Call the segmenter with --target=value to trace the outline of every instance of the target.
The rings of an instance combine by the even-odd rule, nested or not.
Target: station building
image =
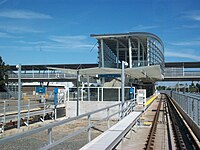
[[[124,61],[128,62],[129,66],[128,67],[130,68],[143,66],[160,65],[162,70],[164,69],[164,48],[163,43],[159,37],[153,34],[144,32],[128,32],[130,33],[120,34],[92,34],[91,37],[96,38],[98,41],[98,51],[99,67],[100,67],[121,68],[120,64],[123,60]]]
[[[165,62],[164,57],[164,47],[163,43],[159,37],[151,33],[143,32],[128,32],[130,33],[112,34],[92,34],[91,37],[96,38],[98,42],[98,61],[99,67],[117,68],[121,68],[121,62],[124,61],[128,63],[128,68],[132,68],[159,65],[161,70],[161,73],[164,77],[164,66]],[[134,81],[135,86],[141,86],[137,88],[146,88],[150,93],[151,95],[154,90],[154,81],[152,80],[148,80],[144,79],[140,81],[137,81],[139,80]]]

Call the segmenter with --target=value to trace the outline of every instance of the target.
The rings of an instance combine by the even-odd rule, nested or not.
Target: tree
[[[198,88],[198,91],[200,91],[200,84],[198,83],[196,83],[196,87]]]
[[[5,65],[5,63],[0,55],[0,90],[1,92],[5,91],[5,83],[7,83],[8,79],[8,74],[9,66],[7,65]]]

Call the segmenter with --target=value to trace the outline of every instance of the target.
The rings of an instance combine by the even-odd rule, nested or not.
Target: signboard
[[[36,87],[36,93],[45,93],[46,91],[45,87]]]
[[[112,78],[121,77],[121,74],[98,74],[98,78],[99,77]]]

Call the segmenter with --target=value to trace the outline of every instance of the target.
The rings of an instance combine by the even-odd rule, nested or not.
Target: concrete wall
[[[103,108],[109,106],[119,103],[120,102],[114,101],[108,101],[110,102],[106,101],[102,102],[101,100],[100,102],[94,101],[80,101],[79,104],[80,108],[79,111],[80,113],[78,114],[83,114]],[[67,101],[66,105],[67,110],[66,112],[68,117],[72,117],[76,116],[77,110],[76,112],[77,108],[77,102],[75,101]],[[97,113],[91,116],[92,119],[96,120],[104,118],[107,116],[107,110],[103,111],[99,113]],[[114,114],[113,113],[118,111],[119,110],[119,106],[117,106],[115,107],[110,109],[110,114]],[[114,116],[110,119],[118,119],[119,115],[118,114]]]

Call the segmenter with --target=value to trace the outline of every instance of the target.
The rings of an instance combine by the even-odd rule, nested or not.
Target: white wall
[[[112,101],[108,101],[110,102],[105,101],[101,102],[103,101],[96,102],[98,101],[80,101],[79,104],[79,115],[82,114],[93,111],[109,106],[119,103],[120,102],[114,101],[116,102]],[[77,110],[76,111],[77,107],[77,102],[75,101],[67,101],[66,103],[66,107],[67,117],[72,117],[76,116]],[[99,113],[95,114],[90,117],[93,119],[101,119],[106,117],[107,115],[107,110],[103,111]],[[117,106],[115,107],[110,109],[110,114],[114,114],[113,113],[118,111],[119,110],[119,106]],[[115,115],[115,116],[110,119],[118,119],[119,115]]]

